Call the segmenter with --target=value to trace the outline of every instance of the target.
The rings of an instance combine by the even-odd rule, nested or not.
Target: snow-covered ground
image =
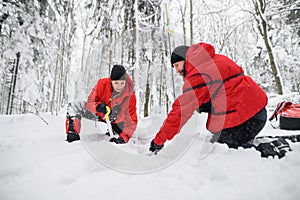
[[[185,199],[190,200],[213,200],[217,199],[240,200],[254,199],[291,200],[299,199],[300,195],[300,144],[291,143],[292,150],[283,159],[261,158],[259,153],[253,149],[239,150],[228,149],[226,145],[217,144],[213,145],[208,142],[206,138],[209,134],[204,128],[205,120],[205,115],[195,114],[189,123],[173,141],[167,143],[165,148],[156,156],[146,155],[153,132],[159,128],[164,117],[155,117],[140,121],[138,134],[142,135],[147,133],[152,133],[143,139],[134,137],[128,145],[119,146],[106,142],[104,138],[93,132],[89,135],[82,133],[82,140],[71,143],[65,142],[64,123],[66,117],[62,114],[58,116],[42,115],[49,124],[48,126],[36,116],[30,115],[6,116],[0,116],[0,196],[0,200],[36,199],[40,200],[67,199],[77,200],[110,199],[117,200],[121,199],[142,200],[164,199],[177,200]],[[300,134],[300,131],[286,131],[272,128],[268,122],[260,135],[279,135]]]

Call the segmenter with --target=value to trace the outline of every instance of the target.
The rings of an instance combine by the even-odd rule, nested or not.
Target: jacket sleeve
[[[99,103],[100,103],[100,99],[99,88],[101,87],[100,80],[99,80],[92,90],[88,97],[86,105],[86,107],[89,111],[93,113],[97,113],[96,108]]]
[[[136,111],[136,98],[135,94],[133,94],[130,96],[129,105],[127,111],[129,113],[126,113],[125,118],[125,122],[123,131],[120,135],[127,143],[131,137],[136,129],[137,123],[138,121]]]
[[[185,92],[180,96],[176,99],[172,106],[172,110],[171,110],[159,131],[156,135],[154,139],[154,142],[158,145],[164,144],[166,140],[171,140],[175,135],[179,133],[181,129],[185,124],[191,117],[193,113],[203,102],[208,91],[206,86],[195,90],[191,90],[187,92]]]

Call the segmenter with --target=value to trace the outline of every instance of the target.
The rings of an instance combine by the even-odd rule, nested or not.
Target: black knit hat
[[[125,68],[121,65],[114,65],[111,71],[110,79],[113,80],[126,80],[126,72]]]
[[[171,64],[173,68],[173,64],[177,62],[182,61],[186,59],[186,55],[187,51],[189,48],[189,46],[179,46],[175,48],[172,53],[171,58]]]

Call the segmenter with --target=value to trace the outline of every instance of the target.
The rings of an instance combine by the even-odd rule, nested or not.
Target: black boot
[[[67,136],[67,141],[70,143],[77,140],[80,140],[80,138],[79,134],[73,133],[68,133]]]

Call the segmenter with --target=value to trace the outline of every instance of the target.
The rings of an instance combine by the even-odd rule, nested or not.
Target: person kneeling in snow
[[[174,49],[171,58],[171,63],[177,72],[184,77],[184,84],[182,90],[182,95],[177,98],[173,104],[171,110],[159,131],[151,142],[149,151],[156,152],[163,148],[165,142],[172,139],[181,129],[196,109],[199,113],[207,111],[208,117],[206,127],[213,135],[211,142],[225,143],[231,148],[237,148],[244,145],[251,140],[261,131],[265,124],[267,118],[265,106],[268,100],[264,91],[248,76],[244,75],[243,69],[230,59],[224,55],[216,54],[213,46],[205,43],[201,43],[190,46],[180,46]]]
[[[106,121],[105,116],[108,111],[107,106],[110,108],[111,112],[109,116],[114,134],[118,135],[118,138],[111,138],[110,141],[119,144],[127,143],[133,134],[135,130],[137,125],[136,104],[136,97],[133,91],[134,87],[133,83],[130,77],[126,72],[125,68],[121,65],[114,65],[112,69],[111,74],[109,78],[105,78],[99,79],[97,83],[94,87],[89,95],[87,100],[86,107],[90,112],[94,113],[98,116],[100,121],[104,122]]]

